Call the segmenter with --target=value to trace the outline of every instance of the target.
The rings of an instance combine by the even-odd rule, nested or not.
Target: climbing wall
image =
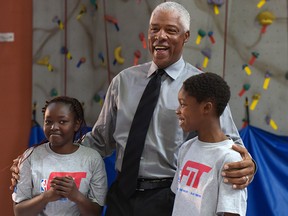
[[[34,0],[33,59],[33,97],[34,117],[38,122],[42,123],[42,115],[41,110],[46,100],[58,95],[66,95],[78,98],[83,104],[88,125],[92,126],[98,116],[101,109],[107,88],[112,78],[123,69],[138,63],[142,63],[151,60],[146,45],[148,24],[151,12],[156,5],[164,1],[146,0],[120,0],[116,1],[94,0]],[[288,116],[285,108],[287,104],[288,49],[287,44],[287,0],[268,1],[258,0],[229,1],[213,0],[183,0],[178,2],[184,5],[191,14],[191,37],[184,50],[184,59],[204,71],[209,71],[222,75],[231,87],[232,96],[230,104],[236,126],[240,129],[248,123],[274,133],[281,134],[288,134],[287,122]]]
[[[230,83],[232,92],[231,105],[233,112],[235,121],[239,128],[244,117],[247,121],[247,109],[249,114],[249,119],[251,124],[274,133],[288,135],[288,114],[286,110],[288,103],[287,85],[288,83],[288,44],[287,4],[287,0],[278,0],[276,1],[268,1],[263,5],[264,1],[245,1],[244,5],[242,1],[230,1],[229,10],[227,32],[226,80]],[[246,98],[248,100],[247,107],[244,109]]]
[[[46,100],[58,95],[66,95],[76,97],[83,103],[88,125],[93,125],[101,109],[107,88],[112,78],[123,69],[132,65],[145,62],[149,59],[146,43],[147,31],[150,13],[157,3],[157,1],[151,1],[150,3],[143,1],[107,1],[71,0],[67,1],[51,0],[49,1],[41,0],[34,1],[33,58],[33,97],[34,117],[38,123],[42,123],[42,115],[41,110]]]

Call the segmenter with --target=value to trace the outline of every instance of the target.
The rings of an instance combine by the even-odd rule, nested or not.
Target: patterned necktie
[[[131,195],[135,192],[136,188],[141,155],[144,148],[144,145],[147,133],[154,110],[157,103],[160,91],[161,85],[161,77],[166,72],[162,69],[158,69],[155,75],[151,78],[146,87],[141,98],[132,122],[130,130],[127,141],[123,159],[121,172],[119,178],[119,186],[122,191],[127,197],[131,197]]]

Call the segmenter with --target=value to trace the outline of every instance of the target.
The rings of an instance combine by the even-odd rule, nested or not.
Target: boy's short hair
[[[219,118],[224,111],[227,105],[230,98],[230,88],[224,79],[220,76],[214,73],[210,72],[205,72],[207,73],[203,73],[196,75],[191,76],[191,77],[184,81],[183,85],[183,89],[189,94],[187,95],[194,97],[198,102],[211,101],[215,106],[215,111]]]

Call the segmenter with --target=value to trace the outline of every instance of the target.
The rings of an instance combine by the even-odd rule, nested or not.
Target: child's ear
[[[74,128],[74,131],[77,132],[80,128],[81,125],[81,121],[80,120],[76,120]]]
[[[211,112],[213,108],[213,104],[212,103],[208,101],[208,102],[205,103],[203,108],[203,112],[206,114],[207,114]]]

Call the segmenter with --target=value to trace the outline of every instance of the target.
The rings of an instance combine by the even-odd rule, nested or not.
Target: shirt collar
[[[178,61],[166,68],[163,69],[166,71],[166,72],[171,78],[175,80],[178,77],[185,66],[185,63],[182,57],[181,55],[181,57]],[[158,68],[157,66],[153,61],[148,71],[147,77],[150,77]]]

